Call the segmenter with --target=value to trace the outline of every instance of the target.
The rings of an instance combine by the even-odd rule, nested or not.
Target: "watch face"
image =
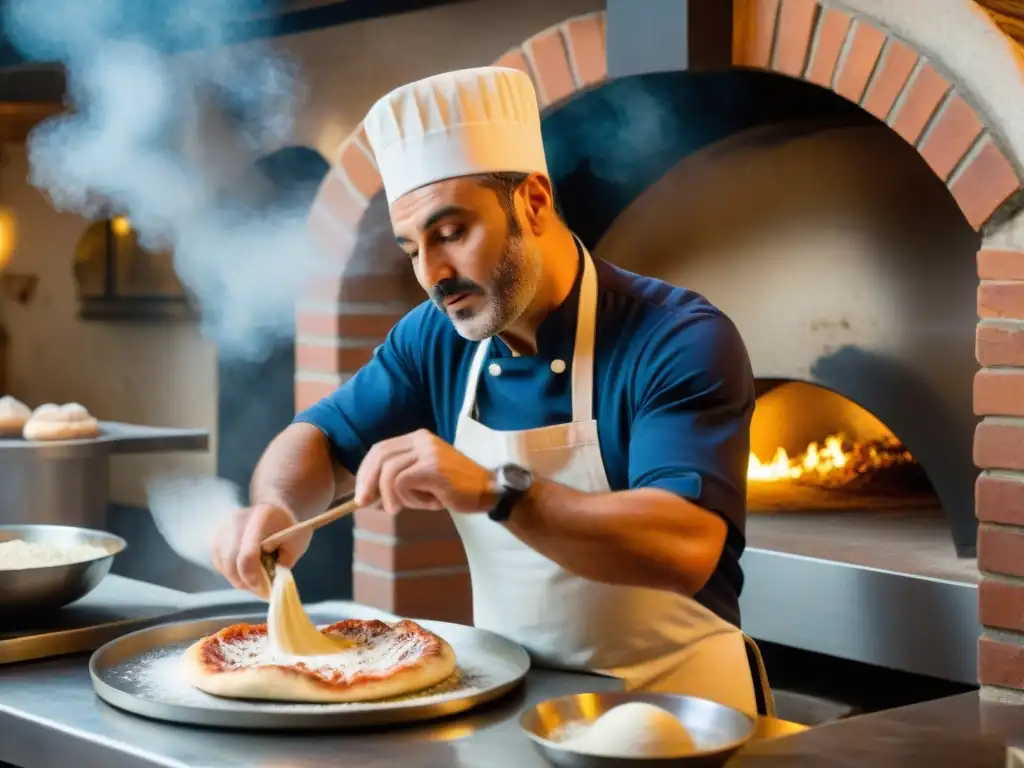
[[[532,474],[524,468],[516,465],[505,465],[501,471],[503,481],[506,486],[514,490],[525,492],[529,489],[532,483]]]

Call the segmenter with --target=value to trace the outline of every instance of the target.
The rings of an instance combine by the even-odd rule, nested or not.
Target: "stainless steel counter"
[[[547,766],[518,727],[518,717],[526,707],[548,698],[580,692],[618,689],[620,682],[604,677],[533,670],[524,685],[504,698],[467,715],[411,727],[367,730],[345,734],[256,734],[181,727],[145,720],[119,711],[103,703],[94,695],[87,669],[88,655],[0,667],[0,761],[24,768],[48,768],[59,765],[72,765],[76,768],[146,768],[153,766],[180,768],[371,768],[400,765],[446,768],[504,766],[527,768]]]

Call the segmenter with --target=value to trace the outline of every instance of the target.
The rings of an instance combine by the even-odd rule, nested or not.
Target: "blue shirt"
[[[739,597],[744,579],[738,562],[745,545],[746,481],[749,452],[749,428],[755,400],[753,376],[747,350],[734,324],[700,294],[648,277],[636,275],[596,259],[598,299],[594,369],[594,403],[601,452],[611,490],[660,487],[722,516],[728,524],[727,542],[716,571],[696,599],[730,623],[739,624]],[[296,421],[314,424],[330,438],[337,461],[353,474],[374,442],[425,428],[452,443],[476,344],[460,337],[446,316],[427,300],[400,320],[367,364],[335,392],[296,416]],[[544,319],[537,331],[538,354],[516,357],[499,338],[492,340],[478,388],[477,419],[494,430],[523,430],[572,421],[570,382],[581,268],[574,288],[563,304]],[[551,370],[554,359],[567,363],[561,374]],[[500,376],[487,373],[491,362],[499,363]]]

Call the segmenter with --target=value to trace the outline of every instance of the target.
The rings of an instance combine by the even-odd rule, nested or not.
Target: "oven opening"
[[[751,447],[748,466],[748,546],[762,549],[926,577],[974,581],[977,574],[975,560],[957,558],[942,505],[925,467],[919,463],[899,435],[863,406],[825,387],[797,381],[758,382],[760,391],[751,425]]]

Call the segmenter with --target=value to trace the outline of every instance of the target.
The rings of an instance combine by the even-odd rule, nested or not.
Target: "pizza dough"
[[[38,407],[24,425],[22,433],[25,439],[36,441],[54,441],[92,438],[99,435],[98,421],[81,405],[76,403],[70,403],[61,406],[46,404]]]
[[[32,413],[31,409],[23,403],[11,396],[2,396],[0,400],[0,438],[20,436],[25,425]]]
[[[352,647],[352,642],[343,637],[325,635],[310,620],[303,607],[293,575],[289,569],[277,564],[272,585],[267,622],[268,646],[272,654],[286,656],[328,656]]]
[[[669,758],[690,755],[697,751],[696,747],[687,730],[677,718],[661,707],[641,702],[630,702],[613,707],[598,718],[579,735],[568,740],[565,745],[575,751],[601,757],[630,758]]]
[[[455,653],[447,642],[410,620],[389,624],[382,621],[347,620],[316,630],[302,608],[291,571],[278,565],[275,574],[267,625],[232,625],[189,646],[182,658],[182,674],[191,685],[209,694],[229,698],[316,703],[368,702],[419,692],[445,680],[456,671]],[[309,630],[320,633],[322,640],[313,638]]]

